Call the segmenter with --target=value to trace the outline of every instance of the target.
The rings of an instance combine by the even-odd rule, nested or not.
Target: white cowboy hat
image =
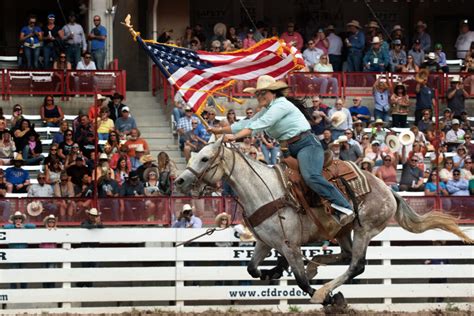
[[[106,153],[101,153],[99,157],[99,160],[108,160],[108,157]]]
[[[97,100],[105,100],[106,98],[106,97],[100,94],[97,94],[96,97]]]
[[[365,163],[368,163],[373,167],[375,163],[373,160],[366,157],[361,161],[361,165]]]
[[[153,162],[157,160],[151,156],[153,155],[148,154],[140,158],[140,162],[143,164],[149,162]]]
[[[374,36],[371,42],[371,44],[377,44],[381,43],[381,41],[379,37],[378,36]]]
[[[347,136],[343,135],[342,135],[338,137],[337,141],[339,144],[343,142],[348,142],[348,140]]]
[[[184,204],[182,208],[182,212],[187,211],[192,211],[193,209],[191,205],[189,204]]]
[[[362,28],[359,22],[360,21],[355,20],[351,20],[350,22],[345,25],[348,26],[353,26],[360,29]]]
[[[396,152],[400,149],[401,145],[399,140],[397,136],[395,135],[388,135],[386,138],[385,143],[387,144],[388,148],[391,152]]]
[[[17,218],[22,218],[23,221],[27,220],[26,219],[26,215],[20,212],[21,211],[17,211],[9,217],[9,221],[12,222],[14,222],[14,219]]]
[[[55,221],[55,225],[56,227],[57,217],[56,219],[55,215],[51,214],[47,216],[43,219],[43,222],[46,226],[48,222],[48,221],[53,220]]]
[[[218,214],[215,219],[215,221],[216,225],[220,226],[220,223],[223,218],[227,218],[227,228],[230,225],[231,221],[231,216],[225,212]]]
[[[143,145],[144,144],[137,144],[139,145],[135,148],[135,152],[145,152]]]
[[[100,213],[96,208],[91,208],[90,210],[86,210],[85,212],[91,215],[95,216],[99,216],[101,215],[101,211]]]
[[[430,52],[427,57],[432,60],[436,59],[436,56],[434,52]]]
[[[420,27],[427,28],[427,24],[420,20],[420,21],[417,22],[416,27]]]
[[[268,75],[262,75],[257,79],[257,83],[255,88],[251,87],[246,88],[242,91],[248,93],[254,93],[260,90],[277,90],[281,89],[288,88],[288,86],[285,82],[281,81],[278,81],[274,78]]]
[[[27,205],[27,212],[29,215],[34,217],[40,215],[43,211],[43,206],[41,202],[39,201],[33,201]]]
[[[380,119],[376,119],[375,123],[374,121],[374,126],[376,125],[380,125],[378,124],[384,125],[385,123],[382,119],[378,118]]]
[[[341,125],[347,118],[347,116],[344,112],[340,111],[336,111],[331,117],[330,119],[333,127],[337,127]]]
[[[401,145],[405,145],[405,146],[413,144],[415,140],[415,136],[413,132],[411,131],[404,131],[399,134],[399,140]]]
[[[375,21],[370,21],[369,23],[364,26],[367,28],[380,28],[378,23]]]

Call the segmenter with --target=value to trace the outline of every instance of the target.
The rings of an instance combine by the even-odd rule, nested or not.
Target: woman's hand
[[[208,127],[207,130],[208,133],[219,134],[221,132],[222,128],[218,127]]]
[[[227,134],[224,136],[224,140],[222,141],[227,142],[231,142],[236,140],[236,136],[233,134]]]

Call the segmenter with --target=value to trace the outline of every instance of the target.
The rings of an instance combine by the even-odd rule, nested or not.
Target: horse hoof
[[[347,306],[347,303],[342,293],[340,292],[339,292],[332,296],[332,305],[339,307],[343,307],[343,308]]]

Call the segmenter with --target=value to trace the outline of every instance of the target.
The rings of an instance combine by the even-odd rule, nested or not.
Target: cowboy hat
[[[427,24],[424,22],[420,20],[420,22],[419,20],[415,26],[417,27],[420,27],[427,28]]]
[[[328,25],[325,29],[329,31],[330,30],[335,30],[335,29],[334,25],[330,24],[332,25]]]
[[[380,38],[378,36],[374,36],[371,42],[371,44],[380,44],[381,42]]]
[[[218,214],[215,219],[215,222],[217,226],[220,226],[220,223],[223,218],[227,218],[227,223],[226,227],[228,227],[230,225],[231,221],[231,216],[225,212]]]
[[[278,90],[286,88],[288,88],[288,86],[285,82],[281,81],[278,81],[274,78],[268,75],[261,75],[257,80],[257,84],[255,88],[251,87],[246,88],[242,91],[248,93],[254,93],[261,90]]]
[[[395,135],[388,135],[386,138],[385,143],[387,144],[388,148],[391,152],[396,152],[400,149],[401,145],[399,140],[397,136]]]
[[[155,159],[154,159],[152,155],[148,154],[140,158],[140,162],[143,164],[147,163],[148,162],[154,162],[157,160]]]
[[[361,29],[361,25],[360,25],[359,21],[355,20],[351,20],[350,22],[345,25],[348,26],[353,26],[357,28]]]
[[[43,211],[43,206],[41,202],[39,201],[33,201],[27,205],[27,212],[29,215],[34,217],[40,215]]]
[[[375,163],[374,161],[366,157],[361,161],[361,165],[365,163],[368,163],[373,167]]]
[[[392,29],[392,32],[400,30],[401,31],[405,30],[399,25],[394,25]]]
[[[43,222],[46,226],[48,222],[48,221],[53,220],[55,222],[55,226],[56,226],[57,218],[56,219],[55,215],[51,214],[47,216],[43,219]]]
[[[99,216],[101,215],[101,211],[100,213],[96,208],[91,208],[90,210],[86,210],[85,212],[91,215],[95,216]]]
[[[347,136],[343,135],[342,135],[338,137],[337,141],[339,144],[344,142],[348,142],[348,140]]]
[[[192,211],[193,209],[191,205],[189,204],[184,204],[182,208],[182,212],[187,211]]]
[[[145,170],[143,174],[143,180],[144,178],[147,182],[148,181],[149,175],[151,172],[155,172],[158,178],[159,172],[157,167],[150,167],[146,169]]]
[[[428,57],[428,59],[432,60],[436,59],[436,56],[434,52],[430,52],[427,57]]]
[[[359,120],[354,121],[353,124],[354,125],[359,124],[363,124],[363,122],[362,121],[358,119]]]
[[[384,125],[385,123],[382,119],[378,118],[374,123],[375,127],[377,125]]]
[[[405,146],[413,144],[415,139],[415,136],[413,132],[408,130],[409,131],[404,131],[399,134],[399,138],[400,144]]]
[[[108,157],[106,153],[101,153],[99,157],[99,160],[108,160]]]
[[[10,222],[12,222],[17,218],[21,218],[24,222],[26,219],[26,215],[20,212],[21,211],[17,211],[9,217]]]
[[[105,100],[106,98],[106,97],[100,94],[97,94],[96,97],[97,100]]]
[[[337,127],[341,125],[347,118],[347,116],[344,112],[340,111],[336,111],[331,117],[330,119],[333,127]]]
[[[370,21],[369,23],[364,26],[367,28],[380,28],[377,22],[375,21]]]

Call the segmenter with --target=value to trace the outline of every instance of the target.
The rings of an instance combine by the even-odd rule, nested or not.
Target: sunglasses
[[[460,173],[453,173],[453,176],[460,176]]]
[[[411,159],[412,162],[418,162],[418,160],[416,159]]]
[[[91,56],[86,56],[83,58],[87,59],[91,59]]]
[[[47,99],[47,101],[53,101],[53,99]]]
[[[253,114],[253,112],[246,112],[246,114]]]
[[[43,177],[38,177],[38,180],[45,180],[47,178]]]
[[[383,161],[387,162],[391,162],[391,159],[386,159]]]
[[[72,137],[74,135],[70,134],[66,134],[66,136],[71,136]]]
[[[57,149],[55,148],[51,148],[50,151],[57,151]]]
[[[156,173],[152,172],[150,172],[149,175],[152,176],[152,175],[154,176],[158,175]]]
[[[257,155],[257,153],[253,152],[248,153],[251,155]]]
[[[262,91],[258,91],[254,94],[258,97],[265,95],[268,91],[269,90],[267,90],[260,90]]]
[[[61,59],[65,59],[67,57],[65,56],[60,56]]]

